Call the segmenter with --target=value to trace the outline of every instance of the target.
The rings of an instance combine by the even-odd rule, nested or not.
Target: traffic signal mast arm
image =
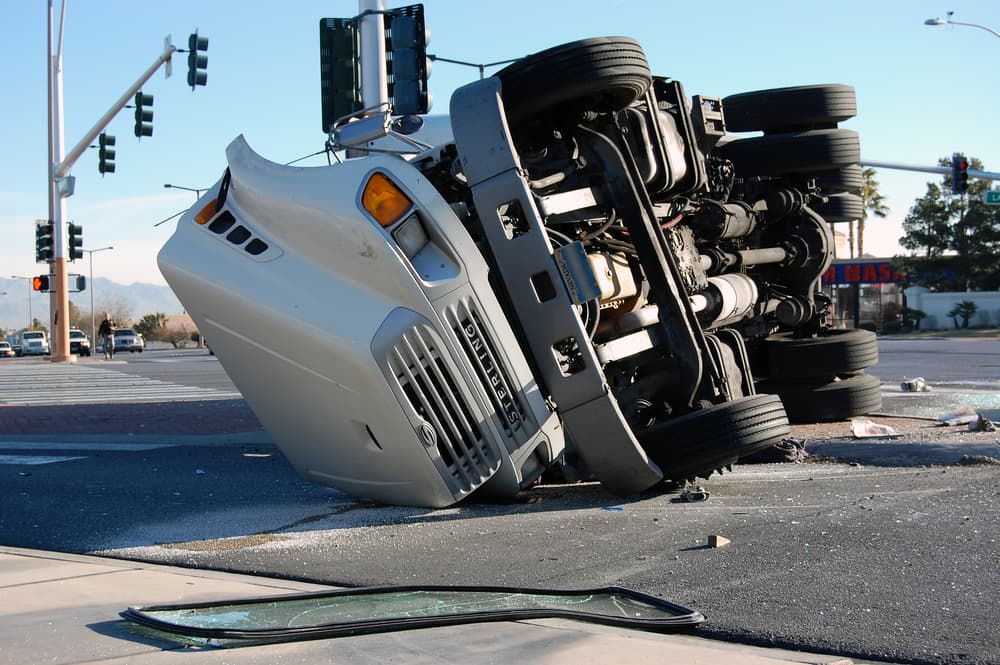
[[[164,41],[164,51],[157,59],[105,114],[97,122],[78,144],[74,147],[54,169],[53,174],[53,180],[59,180],[66,177],[77,160],[88,149],[95,139],[107,126],[119,111],[123,109],[140,89],[156,72],[164,64],[170,62],[172,56],[178,49],[169,42],[171,37],[167,36]]]
[[[952,175],[952,166],[922,166],[866,160],[862,160],[861,165],[869,167],[932,173],[942,175]],[[968,168],[967,172],[970,178],[976,178],[989,180],[993,181],[1000,180],[1000,173],[984,171]]]

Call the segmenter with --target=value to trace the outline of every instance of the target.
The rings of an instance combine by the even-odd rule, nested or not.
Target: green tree
[[[89,331],[90,327],[90,319],[89,312],[83,312],[70,300],[68,304],[69,320],[70,326]]]
[[[964,300],[962,302],[956,303],[952,309],[946,314],[953,318],[954,328],[968,328],[969,320],[975,315],[978,310],[978,305],[974,301]],[[958,318],[962,319],[961,325],[959,325]]]
[[[863,207],[861,216],[857,221],[857,256],[861,258],[864,254],[864,241],[865,223],[870,211],[875,217],[885,218],[890,211],[889,207],[885,204],[883,195],[879,191],[879,184],[875,177],[875,170],[871,168],[865,168],[862,173],[864,180],[861,193]]]
[[[131,318],[131,309],[117,297],[112,297],[95,304],[97,322],[103,320],[105,312],[109,314],[117,327],[126,327]]]
[[[134,330],[142,335],[148,340],[165,341],[167,316],[161,312],[144,315],[140,321],[133,326]]]
[[[926,195],[916,201],[903,222],[904,235],[899,243],[911,253],[907,256],[897,258],[897,267],[913,275],[912,281],[937,290],[997,290],[1000,285],[1000,208],[983,203],[983,194],[989,187],[989,181],[971,178],[966,195],[954,195],[951,189],[951,175],[943,176],[941,185],[928,182]],[[969,162],[972,169],[983,170],[983,164],[973,157]],[[940,159],[939,165],[948,167],[951,163],[951,157]]]

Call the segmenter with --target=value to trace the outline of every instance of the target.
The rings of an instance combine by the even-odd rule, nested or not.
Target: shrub
[[[978,305],[974,301],[966,300],[956,304],[946,315],[952,317],[955,328],[968,328],[970,319],[975,315],[978,310]],[[960,326],[958,320],[960,317],[962,320]]]

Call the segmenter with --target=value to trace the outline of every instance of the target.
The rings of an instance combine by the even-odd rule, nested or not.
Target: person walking
[[[105,359],[112,359],[114,354],[114,335],[115,325],[109,313],[105,312],[104,319],[101,323],[98,331],[98,335],[101,339]]]

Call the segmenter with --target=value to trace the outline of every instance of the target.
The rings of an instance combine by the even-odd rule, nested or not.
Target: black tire
[[[847,378],[825,383],[782,383],[767,381],[758,384],[756,389],[778,395],[784,404],[789,420],[793,423],[808,423],[841,420],[881,410],[882,406],[881,382],[878,378],[868,374],[861,373]]]
[[[784,175],[833,170],[859,163],[861,159],[859,138],[856,132],[844,129],[823,129],[809,131],[770,135],[734,140],[718,147],[716,154],[733,162],[738,176]]]
[[[626,107],[645,93],[651,84],[652,78],[646,57],[638,42],[628,37],[605,37],[580,40],[548,49],[529,56],[504,68],[496,74],[502,82],[502,93],[508,121],[513,125],[542,112],[554,109],[576,112],[587,110],[602,112],[616,111]]]
[[[779,333],[768,337],[764,343],[767,360],[767,370],[770,380],[781,382],[813,379],[829,381],[838,376],[858,372],[878,363],[878,347],[875,333],[859,329],[829,329],[821,332],[819,336],[812,338],[795,338],[789,333]]]
[[[708,477],[713,472],[736,462],[741,458],[771,447],[789,435],[788,419],[780,399],[773,395],[751,395],[669,420],[639,434],[639,439],[650,458],[659,465],[666,479],[681,482],[700,477]]]
[[[836,170],[816,173],[812,176],[815,180],[816,185],[824,195],[843,193],[860,194],[864,184],[863,169],[858,163]]]
[[[856,221],[861,218],[864,212],[864,207],[862,198],[856,194],[846,193],[828,195],[826,202],[815,204],[809,206],[828,222],[833,223]]]
[[[723,109],[727,130],[735,132],[759,131],[770,132],[802,131],[808,129],[828,128],[857,115],[856,96],[854,87],[840,84],[789,87],[736,94],[723,98]]]

